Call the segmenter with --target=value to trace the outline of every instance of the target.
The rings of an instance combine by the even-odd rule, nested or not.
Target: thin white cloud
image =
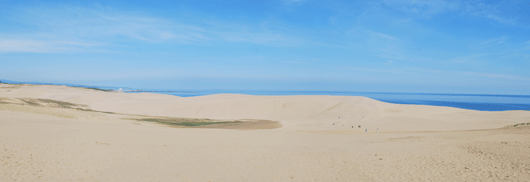
[[[449,11],[455,11],[459,9],[461,5],[460,1],[433,0],[383,0],[382,3],[389,5],[389,6],[399,10],[419,15],[424,17],[429,18],[434,15],[437,14]]]
[[[35,53],[52,52],[62,52],[67,51],[78,50],[82,48],[92,47],[98,44],[92,44],[79,42],[67,41],[45,41],[26,39],[0,39],[0,52],[31,52]]]
[[[433,73],[440,74],[446,74],[446,72],[444,71],[437,70],[427,69],[421,68],[417,68],[413,67],[415,68],[409,68],[406,70],[421,72]]]
[[[483,46],[491,46],[499,44],[505,43],[508,38],[507,36],[503,36],[499,38],[496,38],[485,41],[478,45]]]
[[[530,78],[526,77],[519,76],[513,75],[502,74],[490,73],[471,72],[470,72],[460,72],[466,75],[472,75],[485,77],[494,78],[499,78],[513,80],[530,81]]]
[[[27,40],[7,39],[2,39],[4,40],[0,40],[0,52],[46,52],[47,47],[46,43],[39,41],[31,40]]]
[[[529,11],[522,10],[520,4],[525,2],[523,1],[496,1],[494,2],[482,0],[463,1],[457,0],[383,0],[382,3],[387,4],[391,7],[401,11],[416,14],[425,18],[429,18],[437,14],[452,12],[453,13],[459,12],[465,15],[480,17],[492,20],[502,24],[512,25],[514,26],[524,22],[528,24],[530,16],[526,13]]]
[[[463,56],[454,57],[443,61],[441,62],[448,63],[464,64],[477,65],[483,65],[484,63],[484,59],[492,55],[489,53],[483,53],[479,54],[474,54]]]
[[[295,61],[286,61],[286,63],[299,64],[307,64],[307,62]]]
[[[64,6],[52,9],[40,8],[31,8],[15,13],[24,13],[24,15],[14,14],[19,16],[20,21],[26,21],[31,25],[36,26],[43,34],[58,34],[65,36],[88,39],[93,38],[105,38],[117,36],[127,37],[144,41],[158,42],[177,37],[177,35],[171,29],[175,27],[180,28],[184,32],[189,31],[193,31],[193,27],[180,26],[166,20],[141,16],[129,15],[126,13],[117,12],[105,9],[73,7]],[[180,37],[185,40],[197,38],[191,35],[186,37]]]
[[[236,42],[245,42],[255,44],[265,45],[272,46],[289,47],[305,45],[315,43],[308,40],[305,40],[294,37],[284,35],[276,33],[265,32],[261,32],[257,30],[252,32],[244,31],[237,31],[226,30],[222,31],[210,31],[209,33],[216,37],[221,41]]]
[[[137,13],[123,12],[101,7],[89,8],[64,6],[53,8],[31,8],[10,11],[11,20],[24,25],[35,27],[22,33],[18,32],[3,32],[0,36],[0,52],[50,52],[79,50],[95,46],[120,44],[124,41],[139,41],[155,43],[200,44],[212,42],[244,42],[269,46],[298,46],[315,43],[295,36],[268,30],[266,27],[232,24],[215,20],[205,20],[201,22],[176,22],[179,20],[169,20],[151,17]],[[88,44],[84,42],[97,42],[97,44]]]
[[[354,71],[367,72],[376,72],[393,73],[400,73],[398,74],[408,73],[403,71],[398,70],[394,70],[378,69],[366,68],[352,67],[348,67],[350,68],[346,68],[346,69]]]
[[[371,34],[376,35],[380,37],[381,37],[393,40],[397,40],[398,39],[392,36],[381,33],[375,32],[370,32]]]
[[[519,4],[525,1],[507,1],[489,2],[481,0],[479,1],[466,1],[464,7],[464,12],[470,15],[474,16],[483,17],[497,22],[502,24],[513,25],[517,25],[521,18],[529,15],[523,13],[526,11],[520,11]]]
[[[305,1],[307,0],[283,0],[283,4],[287,6],[299,5]],[[292,10],[291,8],[290,10]]]

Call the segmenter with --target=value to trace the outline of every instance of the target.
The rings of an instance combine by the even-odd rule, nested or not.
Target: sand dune
[[[225,94],[186,98],[152,93],[128,93],[106,92],[61,86],[13,85],[0,84],[0,172],[0,181],[472,181],[529,181],[530,175],[530,125],[515,125],[530,122],[530,111],[485,112],[443,107],[390,104],[363,97],[331,96],[260,96]],[[261,121],[279,122],[281,127],[267,127],[257,130],[239,130],[243,126],[222,128],[207,122],[209,128],[175,128],[141,120],[141,118],[164,118],[170,121],[179,121],[208,122]]]
[[[445,107],[394,104],[386,103],[364,97],[342,96],[260,96],[229,94],[223,94],[193,97],[180,97],[168,95],[149,93],[130,93],[104,92],[87,89],[62,86],[10,85],[4,85],[0,92],[0,97],[50,99],[84,105],[93,110],[128,114],[136,114],[156,116],[221,119],[257,119],[279,121],[283,124],[285,128],[319,130],[342,129],[346,128],[333,127],[333,122],[337,125],[358,126],[371,129],[378,128],[382,131],[400,132],[405,131],[442,131],[488,129],[497,128],[527,121],[530,114],[526,111],[485,112]]]

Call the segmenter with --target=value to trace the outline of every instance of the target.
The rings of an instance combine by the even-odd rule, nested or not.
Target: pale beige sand
[[[0,84],[0,139],[0,181],[428,181],[530,181],[530,126],[513,127],[514,123],[530,123],[530,111],[484,112],[442,107],[389,104],[362,97],[320,96],[253,96],[228,94],[186,98],[157,94],[134,94],[107,92],[60,86],[11,85]],[[284,126],[276,129],[243,130],[200,128],[174,128],[150,123],[121,119],[137,115],[228,120],[248,119],[278,121]],[[57,105],[35,106],[25,103],[16,103],[22,99],[48,99],[78,104],[84,110],[62,108]],[[109,114],[95,111],[114,112]]]

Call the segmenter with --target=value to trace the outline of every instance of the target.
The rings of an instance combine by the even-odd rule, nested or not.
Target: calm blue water
[[[400,104],[428,105],[452,107],[475,110],[486,111],[526,110],[530,110],[530,95],[496,95],[474,94],[441,94],[419,93],[388,93],[366,92],[344,92],[322,91],[272,91],[226,90],[200,90],[178,91],[172,91],[168,92],[163,90],[153,90],[152,92],[157,93],[166,94],[184,97],[188,97],[208,95],[214,94],[229,93],[253,95],[325,95],[348,96],[362,96],[386,102]]]
[[[179,91],[157,90],[150,90],[148,91],[139,91],[142,92],[149,92],[172,95],[184,97],[190,97],[217,94],[228,93],[252,95],[325,95],[348,96],[362,96],[390,103],[403,104],[426,105],[452,107],[475,110],[486,111],[526,110],[530,110],[530,95],[497,95],[475,94],[444,94],[422,93],[389,93],[367,92],[344,92],[322,91],[273,91],[239,90],[183,90]],[[96,88],[118,90],[118,87],[107,87],[95,86]],[[30,82],[23,82],[27,84],[42,84],[53,85],[53,84]],[[88,86],[63,84],[61,85],[84,87],[94,87],[94,86]],[[10,83],[21,83],[12,81],[0,80],[0,81]],[[135,90],[131,88],[122,88],[125,90]],[[134,91],[133,93],[138,93],[138,91]]]

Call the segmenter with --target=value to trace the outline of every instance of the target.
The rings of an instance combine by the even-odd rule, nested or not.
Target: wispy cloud
[[[47,47],[50,47],[44,42],[32,40],[27,40],[7,39],[2,39],[4,40],[0,40],[0,52],[46,52]]]
[[[517,18],[521,15],[516,13],[519,11],[513,11],[517,8],[517,4],[524,2],[522,1],[519,2],[515,1],[502,1],[494,3],[483,1],[467,1],[464,6],[464,12],[470,15],[482,17],[499,22],[499,23],[511,25],[517,25]],[[506,9],[513,9],[510,11],[500,11],[501,7],[503,7]]]
[[[80,7],[61,6],[53,8],[28,8],[9,11],[12,21],[20,25],[35,27],[30,30],[6,32],[0,33],[0,52],[55,52],[81,50],[103,45],[110,46],[118,44],[124,45],[123,41],[137,41],[151,43],[202,44],[215,41],[232,42],[244,42],[269,46],[294,46],[307,45],[310,41],[291,35],[266,30],[266,28],[220,22],[215,20],[205,20],[201,22],[184,22],[152,17],[138,13],[125,12],[107,8],[95,7],[88,8]]]
[[[52,52],[57,52],[72,51],[76,50],[78,51],[83,48],[87,48],[92,47],[98,44],[92,44],[80,42],[66,41],[45,41],[26,39],[0,39],[0,52],[31,52],[35,53]]]
[[[350,67],[346,68],[346,69],[354,71],[365,72],[376,72],[391,73],[395,73],[399,74],[408,73],[405,71],[398,70],[384,69],[376,69],[370,68],[354,67]]]
[[[512,80],[529,81],[530,81],[530,79],[529,77],[525,77],[513,75],[502,74],[490,73],[471,72],[470,72],[461,72],[462,74],[469,75],[481,76],[485,77],[494,78],[499,78]]]
[[[301,45],[315,44],[315,42],[308,40],[288,35],[282,34],[266,31],[260,30],[246,31],[227,29],[229,30],[225,30],[209,31],[208,32],[211,38],[218,41],[237,42],[245,42],[255,44],[271,46],[288,47],[303,46]]]
[[[286,61],[286,63],[299,64],[307,64],[307,62],[297,61]]]
[[[508,38],[507,36],[501,36],[503,37],[491,39],[483,42],[480,44],[478,45],[481,46],[491,46],[499,44],[505,43]]]
[[[449,11],[455,11],[459,9],[461,5],[460,1],[433,0],[384,0],[381,2],[390,5],[390,6],[403,11],[419,15],[424,17],[429,18],[434,15],[437,14]]]
[[[291,6],[296,6],[300,5],[305,1],[307,0],[282,0],[283,4],[287,7],[283,7],[288,9],[287,10],[291,11],[293,10]]]
[[[298,58],[296,59],[283,61],[286,63],[295,64],[309,64],[314,63],[320,61],[319,59],[313,59],[315,58],[310,59]]]
[[[39,34],[48,34],[48,36],[57,36],[58,33],[61,36],[81,38],[85,39],[98,38],[121,37],[153,42],[160,42],[172,39],[183,42],[188,41],[204,39],[200,34],[201,28],[189,25],[176,23],[166,20],[147,16],[135,15],[131,13],[124,12],[95,7],[91,8],[63,6],[56,8],[30,8],[15,12],[14,16],[18,16],[19,21],[24,21],[31,25],[35,26],[39,30]]]
[[[496,1],[494,2],[482,0],[461,1],[459,0],[383,0],[382,2],[396,9],[406,12],[416,14],[425,18],[429,18],[435,15],[445,13],[451,12],[455,13],[458,12],[466,15],[480,17],[492,20],[502,24],[513,25],[518,25],[521,21],[525,21],[528,24],[529,15],[524,12],[528,12],[520,9],[520,4],[525,2],[523,1]]]
[[[481,53],[479,54],[474,54],[462,56],[459,56],[455,57],[442,61],[441,62],[453,64],[461,64],[480,65],[484,65],[484,58],[491,55],[492,54],[486,53]]]
[[[397,40],[398,39],[392,36],[381,33],[375,32],[370,32],[371,34],[381,37],[393,40]]]
[[[406,70],[420,72],[430,73],[441,74],[445,74],[448,72],[440,70],[427,69],[423,68],[411,67],[413,68],[409,68]]]
[[[87,8],[63,6],[55,8],[30,8],[13,10],[9,12],[12,22],[23,26],[32,28],[21,31],[11,30],[13,31],[5,30],[0,35],[0,52],[56,52],[93,50],[96,47],[113,45],[116,41],[135,40],[149,42],[161,42],[169,40],[173,40],[179,42],[189,42],[206,39],[196,32],[200,32],[200,29],[192,26],[182,25],[176,24],[165,20],[147,17],[129,15],[95,7],[96,8]]]

